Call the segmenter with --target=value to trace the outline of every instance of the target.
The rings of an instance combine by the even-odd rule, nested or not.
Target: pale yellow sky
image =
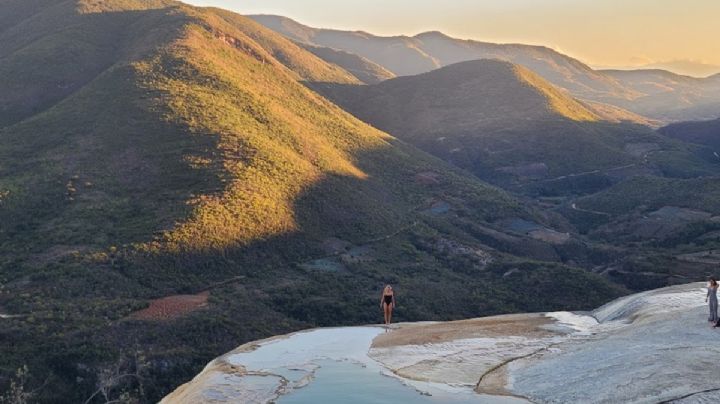
[[[186,0],[195,5],[213,5],[246,14],[264,13],[285,15],[309,26],[367,31],[379,35],[414,34],[430,30],[438,30],[455,37],[505,43],[510,42],[546,45],[575,57],[591,65],[610,66],[632,66],[647,63],[674,60],[688,60],[720,65],[720,0],[442,0]]]

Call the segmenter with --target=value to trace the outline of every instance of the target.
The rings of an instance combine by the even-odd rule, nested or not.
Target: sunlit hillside
[[[370,86],[344,85],[327,85],[319,87],[322,92],[361,119],[447,161],[471,171],[483,179],[522,193],[546,195],[563,195],[593,192],[608,186],[618,178],[650,173],[684,177],[712,173],[715,169],[715,161],[707,152],[660,136],[651,129],[647,120],[617,108],[577,100],[527,69],[507,62],[492,60],[479,60],[459,63],[419,75],[401,77]]]

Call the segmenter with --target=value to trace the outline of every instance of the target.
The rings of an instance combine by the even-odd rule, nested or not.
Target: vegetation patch
[[[208,302],[209,292],[205,291],[195,295],[174,295],[152,300],[149,303],[149,307],[132,313],[128,318],[138,320],[153,320],[153,321],[174,319],[183,316],[207,306]]]

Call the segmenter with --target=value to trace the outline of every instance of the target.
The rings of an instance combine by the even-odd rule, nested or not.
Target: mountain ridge
[[[369,43],[367,48],[360,42],[362,38],[355,40],[351,39],[356,32],[331,29],[319,29],[308,27],[286,17],[267,15],[250,15],[249,17],[277,31],[291,36],[298,31],[302,31],[304,35],[296,35],[296,40],[312,42],[318,45],[335,47],[359,54],[388,68],[397,75],[411,75],[425,72],[443,66],[467,60],[483,58],[499,58],[522,64],[545,77],[552,76],[556,84],[564,83],[566,88],[577,91],[581,95],[588,91],[588,85],[596,86],[599,92],[617,93],[628,97],[632,96],[614,82],[597,75],[588,66],[577,60],[561,54],[547,47],[521,44],[499,44],[470,40],[460,40],[444,35],[427,35],[382,37],[364,33],[361,37],[377,40],[379,45],[387,43],[395,43],[395,47],[405,46],[414,51],[408,54],[415,55],[416,60],[406,67],[399,65],[389,66],[381,60],[375,60],[370,53],[373,45]],[[418,38],[423,38],[442,41],[451,40],[448,49],[440,48],[437,43],[425,43],[417,42]],[[556,63],[563,66],[562,76],[548,69],[549,63]],[[331,34],[342,34],[348,36],[348,44],[344,47],[341,39],[333,39]],[[589,81],[577,81],[572,77],[581,73],[593,76]],[[383,58],[390,57],[396,60],[402,53],[381,53]],[[514,49],[524,52],[514,56],[510,51]],[[550,59],[538,59],[544,51]]]
[[[341,67],[352,74],[365,84],[375,84],[388,79],[396,77],[394,74],[383,67],[363,57],[344,51],[331,48],[305,44],[301,44],[302,47],[324,60],[337,65]]]
[[[649,170],[655,155],[646,161],[633,149],[650,144],[665,150],[668,156],[678,153],[680,159],[699,160],[685,146],[673,143],[653,133],[647,120],[616,108],[576,100],[526,68],[504,61],[483,59],[455,64],[415,76],[404,76],[369,86],[320,86],[318,90],[363,120],[448,161],[471,171],[483,179],[519,192],[541,192],[534,187],[552,185],[554,178],[563,181],[584,173],[600,175],[605,170],[633,173]],[[607,186],[609,179],[596,178],[588,181]]]
[[[554,84],[566,90],[579,99],[610,104],[665,123],[684,120],[716,118],[717,110],[720,103],[720,88],[697,86],[689,91],[680,83],[671,85],[667,92],[647,91],[648,87],[622,79],[622,73],[617,74],[610,70],[595,70],[578,60],[558,52],[548,47],[518,44],[497,44],[479,41],[456,39],[436,31],[410,36],[381,37],[366,33],[308,27],[286,17],[269,15],[256,15],[250,17],[279,32],[298,41],[336,48],[360,55],[385,67],[399,76],[419,74],[458,62],[484,58],[493,58],[507,60],[527,67]],[[712,84],[716,80],[711,77],[701,83]]]

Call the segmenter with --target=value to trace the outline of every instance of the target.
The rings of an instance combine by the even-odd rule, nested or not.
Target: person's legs
[[[712,303],[710,300],[708,303],[709,314],[708,318],[708,322],[712,322],[713,320],[712,309],[713,311]]]
[[[384,319],[384,324],[389,324],[390,310],[390,305],[386,303],[383,303]]]
[[[392,305],[388,304],[387,306],[388,308],[387,323],[388,325],[391,323],[392,317],[392,312],[393,310]]]

